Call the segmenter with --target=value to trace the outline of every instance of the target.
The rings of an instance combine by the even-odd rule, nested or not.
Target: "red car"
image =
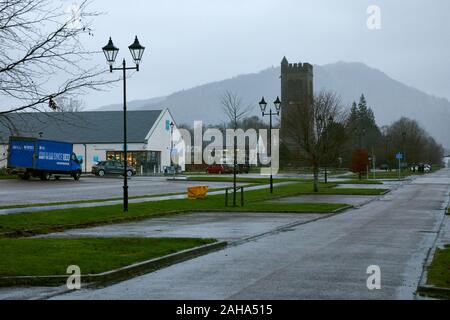
[[[212,174],[228,174],[233,173],[233,166],[226,164],[214,164],[207,167],[207,173]]]

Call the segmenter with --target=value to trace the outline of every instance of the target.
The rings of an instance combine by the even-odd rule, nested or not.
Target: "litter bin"
[[[191,187],[188,187],[187,191],[188,199],[203,199],[205,198],[209,188],[208,186],[195,186]]]

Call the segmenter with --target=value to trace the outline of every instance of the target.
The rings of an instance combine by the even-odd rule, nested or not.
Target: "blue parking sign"
[[[403,157],[402,153],[397,153],[396,158],[398,160],[402,160],[403,158]]]

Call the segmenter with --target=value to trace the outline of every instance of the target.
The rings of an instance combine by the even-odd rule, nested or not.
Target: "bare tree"
[[[245,118],[249,114],[251,110],[251,105],[244,105],[241,99],[236,92],[226,91],[221,98],[222,109],[225,114],[229,120],[230,125],[235,132],[238,128],[239,122]],[[237,185],[236,181],[237,167],[237,140],[234,136],[233,147],[233,206],[236,206],[236,199]]]
[[[82,36],[92,36],[91,21],[98,13],[88,11],[89,0],[84,0],[79,5],[66,8],[67,2],[56,2],[49,0],[0,0],[0,94],[7,105],[0,105],[0,117],[10,113],[22,111],[45,110],[46,106],[55,107],[54,99],[91,89],[98,90],[112,81],[102,79],[101,75],[106,72],[96,67],[88,67],[90,59],[95,52],[86,50],[82,44]]]
[[[348,141],[349,137],[346,130],[345,125],[342,120],[345,114],[344,112],[338,112],[338,119],[335,120],[334,116],[329,117],[328,121],[325,125],[323,149],[323,153],[321,159],[321,166],[324,167],[325,175],[324,183],[328,183],[328,167],[339,166],[342,164],[342,157],[347,151],[345,146]]]
[[[297,149],[295,153],[300,157],[305,158],[310,164],[313,170],[314,180],[313,184],[314,192],[318,192],[319,178],[319,171],[321,164],[327,164],[336,159],[346,140],[343,124],[345,118],[345,114],[342,109],[340,100],[336,93],[322,91],[318,95],[314,97],[312,104],[308,106],[297,104],[290,105],[290,110],[289,117],[286,117],[286,128],[287,134],[290,138],[289,144],[291,148]]]
[[[221,98],[222,109],[225,114],[229,120],[231,125],[234,130],[238,129],[239,122],[243,119],[248,116],[251,111],[251,105],[244,105],[241,99],[236,92],[226,91]]]
[[[397,153],[399,152],[403,154],[403,162],[413,164],[425,163],[436,164],[440,165],[444,154],[443,147],[434,140],[420,125],[416,120],[403,117],[389,126],[386,131],[386,136],[392,145],[393,153]]]
[[[59,99],[57,99],[56,103],[58,107],[57,110],[60,112],[70,112],[70,113],[83,111],[84,107],[83,106],[83,101],[79,99],[67,97],[63,97]]]

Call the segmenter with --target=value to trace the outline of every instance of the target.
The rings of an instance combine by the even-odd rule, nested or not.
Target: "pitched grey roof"
[[[0,143],[8,142],[9,136],[38,137],[41,131],[44,139],[63,141],[75,143],[121,143],[123,140],[123,111],[94,111],[92,112],[56,112],[46,113],[40,112],[8,114],[7,116],[0,116]],[[162,110],[147,110],[143,111],[127,111],[127,137],[129,143],[144,143],[146,137],[153,125],[161,114]]]

